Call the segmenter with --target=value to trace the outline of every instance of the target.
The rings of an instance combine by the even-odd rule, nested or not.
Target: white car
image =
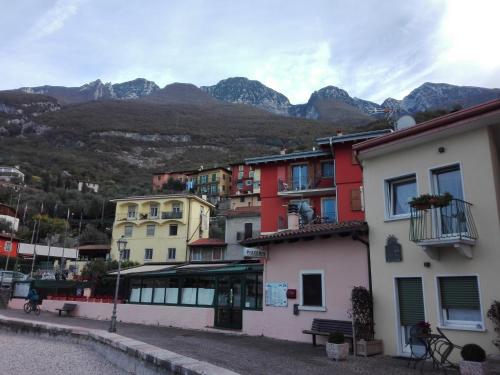
[[[0,271],[0,279],[2,283],[6,283],[9,284],[13,282],[14,281],[22,281],[27,280],[29,276],[25,274],[19,272],[13,271]]]

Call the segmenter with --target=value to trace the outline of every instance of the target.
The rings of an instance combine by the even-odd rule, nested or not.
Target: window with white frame
[[[149,248],[146,248],[144,254],[144,260],[152,260],[153,256],[153,249]]]
[[[437,278],[438,284],[439,301],[441,324],[445,327],[449,327],[483,329],[484,325],[481,310],[480,298],[478,280],[477,276],[445,276]]]
[[[135,219],[136,217],[136,205],[130,205],[129,207],[128,205],[127,216],[130,219]]]
[[[132,237],[133,231],[133,225],[125,225],[124,228],[124,237]]]
[[[385,181],[386,197],[386,209],[388,218],[402,218],[410,216],[410,208],[409,203],[411,199],[417,195],[416,174],[412,174],[401,177],[390,179]]]
[[[170,224],[169,227],[169,235],[172,236],[177,236],[178,230],[178,225],[176,224]]]
[[[158,218],[158,215],[159,209],[158,205],[151,205],[150,208],[150,217],[153,218]]]
[[[324,270],[307,270],[300,272],[300,289],[301,287],[300,305],[301,309],[308,310],[315,310],[324,311],[326,310],[325,303],[324,276]]]
[[[168,248],[168,258],[166,259],[171,260],[175,260],[176,256],[176,248]]]
[[[155,235],[155,231],[156,225],[154,224],[148,224],[146,227],[146,235],[149,236],[153,236]]]
[[[201,249],[192,249],[191,252],[191,260],[194,261],[201,261],[202,259],[202,253]]]

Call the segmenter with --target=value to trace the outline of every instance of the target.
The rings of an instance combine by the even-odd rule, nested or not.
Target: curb
[[[57,324],[6,317],[0,314],[0,328],[20,333],[28,333],[38,335],[46,335],[51,338],[56,337],[68,340],[77,344],[88,344],[116,366],[130,373],[144,375],[163,374],[168,375],[172,374],[179,375],[240,375],[235,372],[209,363],[188,357],[136,340],[102,330],[90,329]]]

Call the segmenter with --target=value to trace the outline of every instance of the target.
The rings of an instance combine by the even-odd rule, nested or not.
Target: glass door
[[[321,215],[323,220],[328,223],[333,223],[337,222],[336,207],[336,199],[334,198],[325,198],[323,199],[322,200],[322,211]]]
[[[240,329],[242,328],[242,282],[240,276],[222,276],[218,278],[217,295],[217,303],[215,309],[215,321],[214,325],[221,328]]]
[[[302,164],[304,165],[296,165],[292,166],[292,186],[293,190],[303,190],[307,188],[308,172],[307,164]]]
[[[464,197],[463,194],[461,173],[459,165],[449,167],[440,169],[433,171],[433,189],[435,194],[442,195],[449,192],[457,201],[453,201],[447,206],[439,208],[438,212],[436,213],[438,226],[437,231],[440,236],[453,236],[458,235],[462,232],[467,232],[465,212],[465,208],[462,202]]]
[[[400,345],[403,353],[412,353],[418,356],[425,351],[421,341],[411,335],[413,327],[420,322],[425,321],[422,278],[418,277],[403,277],[397,279],[397,291],[399,318],[399,329]]]

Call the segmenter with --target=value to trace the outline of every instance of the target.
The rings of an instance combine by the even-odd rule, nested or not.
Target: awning
[[[89,284],[84,282],[79,281],[65,280],[33,280],[33,287],[43,289],[67,289],[84,288],[89,286]]]
[[[47,246],[38,244],[34,244],[20,243],[18,253],[20,255],[27,256],[25,255],[32,256],[35,252],[37,256],[48,256],[56,258],[61,258],[63,257],[69,259],[76,259],[78,256],[78,251],[73,248],[66,248],[51,246]]]
[[[178,266],[176,265],[166,265],[164,264],[160,265],[156,264],[158,265],[144,265],[125,269],[121,270],[120,274],[122,275],[137,274],[148,272],[163,270],[167,270],[171,268]],[[108,275],[116,275],[118,271],[113,271],[108,273]]]

